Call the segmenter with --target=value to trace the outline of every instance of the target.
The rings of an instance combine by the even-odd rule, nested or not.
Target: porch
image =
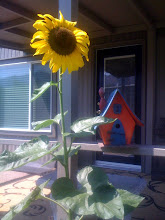
[[[152,175],[152,181],[159,181],[164,191],[165,167],[164,151],[165,145],[165,110],[164,99],[165,90],[164,85],[165,81],[164,70],[165,64],[164,60],[165,54],[165,6],[164,1],[145,0],[145,1],[128,0],[124,1],[120,0],[87,1],[83,0],[52,0],[48,3],[43,0],[28,1],[14,0],[0,0],[0,66],[6,66],[25,63],[31,66],[31,72],[35,69],[35,65],[39,61],[41,57],[32,57],[33,52],[30,47],[30,41],[34,31],[32,25],[37,18],[36,13],[48,13],[58,18],[58,11],[61,10],[67,20],[78,20],[78,26],[84,30],[89,34],[91,42],[90,52],[89,57],[91,62],[84,64],[86,66],[71,76],[66,73],[64,79],[64,102],[66,103],[65,110],[69,110],[67,117],[67,130],[69,131],[71,123],[77,118],[95,116],[98,109],[98,90],[100,86],[104,86],[103,79],[105,79],[105,65],[102,70],[98,61],[98,54],[100,50],[103,55],[101,59],[106,60],[104,53],[108,50],[112,50],[125,48],[129,51],[130,46],[141,46],[141,53],[140,58],[141,62],[140,73],[140,78],[137,78],[137,74],[134,74],[135,79],[134,102],[135,111],[143,122],[145,126],[136,132],[134,141],[131,146],[113,147],[103,147],[102,150],[98,144],[101,140],[95,137],[83,140],[79,140],[82,146],[78,158],[74,157],[70,162],[71,170],[71,175],[74,179],[78,168],[78,161],[83,167],[84,158],[86,163],[91,164],[95,164],[96,159],[96,152],[103,152],[112,154],[140,155],[141,160],[140,164],[142,173],[146,175]],[[14,128],[4,122],[4,117],[2,108],[0,114],[0,152],[4,149],[14,150],[18,146],[25,141],[41,134],[38,132],[33,132],[30,123],[33,118],[34,120],[35,110],[39,107],[28,106],[32,109],[27,118],[27,123],[29,123],[26,128]],[[54,117],[59,111],[59,105],[56,92],[52,90],[50,101],[51,102],[49,110],[43,113],[47,116]],[[56,141],[60,140],[58,128],[53,126],[49,129],[40,133],[48,135],[51,141]],[[150,204],[159,207],[159,214],[149,204],[148,208],[152,209],[154,213],[148,219],[157,220],[158,214],[163,220],[164,212],[164,207],[150,200]],[[58,163],[57,170],[58,177],[63,176],[64,171]],[[124,57],[131,54],[120,54],[120,52],[116,55],[112,54],[107,57]],[[40,161],[41,163],[49,159],[48,157]],[[55,75],[51,77],[56,80],[58,79]],[[140,216],[134,216],[134,219],[141,218]],[[30,83],[30,77],[28,79]]]

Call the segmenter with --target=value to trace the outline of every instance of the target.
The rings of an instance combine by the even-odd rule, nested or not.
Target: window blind
[[[29,66],[28,62],[23,64],[19,64],[5,65],[0,66],[0,128],[5,128],[24,129],[28,129],[29,111]]]

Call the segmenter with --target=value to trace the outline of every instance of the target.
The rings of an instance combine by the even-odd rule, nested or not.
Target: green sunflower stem
[[[68,213],[69,220],[73,220],[72,216],[72,212],[73,211],[69,210],[69,215]]]
[[[61,131],[63,144],[64,152],[64,160],[65,174],[67,178],[69,178],[69,174],[68,161],[68,155],[66,141],[66,137],[64,136],[65,130],[64,112],[63,107],[63,100],[62,85],[62,79],[61,68],[59,71],[59,95],[60,105],[61,121]]]

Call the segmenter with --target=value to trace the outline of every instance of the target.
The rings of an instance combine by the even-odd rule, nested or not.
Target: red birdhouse
[[[109,124],[101,125],[100,124],[99,129],[100,135],[103,141],[104,145],[127,145],[131,143],[131,142],[135,127],[135,125],[142,126],[144,125],[140,120],[132,111],[126,102],[124,98],[118,89],[115,89],[111,94],[107,102],[107,104],[101,114],[103,116],[110,118],[116,119],[115,122]]]

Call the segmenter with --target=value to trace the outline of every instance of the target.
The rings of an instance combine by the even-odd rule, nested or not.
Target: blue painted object
[[[112,127],[111,134],[111,144],[114,145],[124,145],[126,144],[125,133],[124,128],[121,121],[119,119],[115,121]]]

